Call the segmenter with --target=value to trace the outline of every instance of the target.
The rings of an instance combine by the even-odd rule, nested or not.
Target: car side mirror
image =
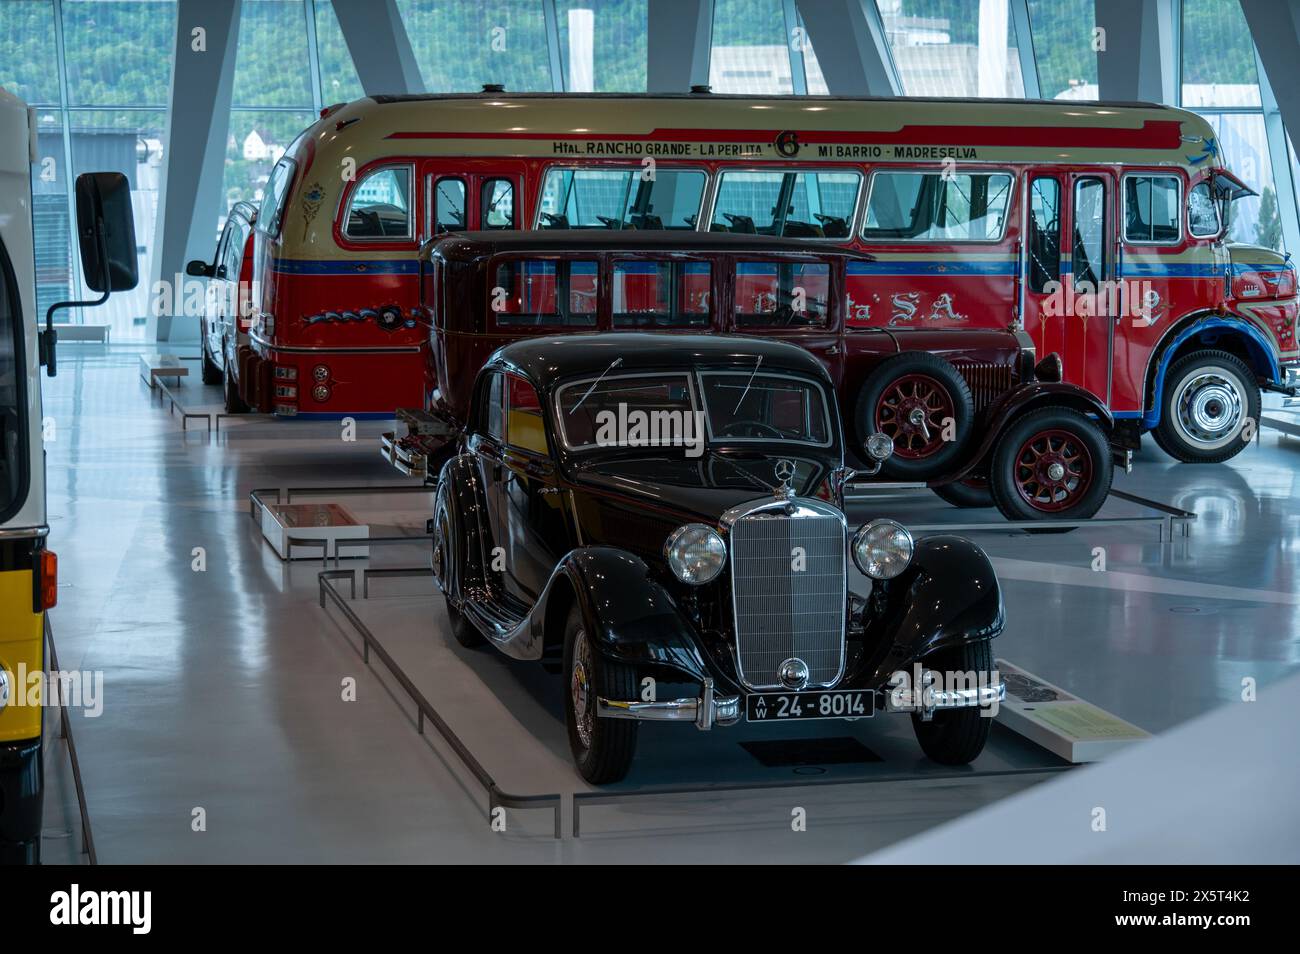
[[[207,262],[200,260],[192,260],[187,263],[185,271],[188,276],[197,277],[212,277],[213,271],[212,266]]]

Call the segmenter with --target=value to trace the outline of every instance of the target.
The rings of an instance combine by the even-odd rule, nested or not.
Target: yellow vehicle
[[[57,558],[48,548],[39,366],[55,373],[55,333],[51,321],[57,308],[103,303],[110,291],[133,288],[137,280],[135,240],[127,181],[118,173],[88,173],[77,178],[78,232],[87,284],[103,296],[92,302],[63,302],[49,308],[45,331],[39,331],[35,311],[35,275],[30,164],[37,161],[35,113],[0,87],[0,863],[39,863],[43,792],[42,737],[45,684],[44,613],[55,604],[57,593]]]

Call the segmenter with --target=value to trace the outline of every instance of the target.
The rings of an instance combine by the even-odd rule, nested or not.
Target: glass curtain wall
[[[148,276],[164,154],[165,124],[175,27],[175,0],[121,0],[112,4],[85,0],[8,0],[0,4],[0,83],[36,107],[38,120],[38,161],[33,167],[33,222],[36,244],[37,302],[40,315],[54,301],[99,297],[86,287],[73,243],[75,215],[73,182],[81,171],[116,171],[125,174],[130,184],[137,236],[140,274]],[[148,301],[148,282],[143,280],[134,292],[112,296],[107,304],[83,315],[78,309],[62,315],[59,320],[108,325],[113,340],[131,340],[143,337]]]

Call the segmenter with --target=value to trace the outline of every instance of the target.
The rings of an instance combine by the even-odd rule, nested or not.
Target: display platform
[[[324,541],[324,558],[363,558],[369,556],[369,547],[350,542],[369,538],[370,527],[359,522],[348,509],[337,503],[308,503],[286,504],[273,503],[260,505],[259,525],[266,540],[270,543],[282,560],[317,558],[323,555],[320,546],[303,546],[298,541]]]
[[[169,379],[176,385],[189,374],[188,368],[183,365],[180,357],[174,354],[165,354],[147,353],[139,355],[139,369],[141,378],[148,384],[151,389],[155,388],[160,379]]]
[[[411,688],[429,702],[452,735],[502,792],[535,798],[539,809],[576,799],[583,807],[582,837],[619,830],[620,823],[643,831],[649,817],[676,830],[725,826],[789,826],[793,806],[814,812],[822,822],[862,823],[881,819],[882,786],[907,788],[902,799],[884,798],[893,810],[926,811],[927,791],[936,786],[945,792],[936,802],[952,803],[952,786],[974,786],[984,793],[973,800],[1004,796],[1068,768],[1069,764],[996,724],[987,747],[975,764],[956,769],[929,762],[917,747],[908,716],[884,715],[852,722],[750,727],[743,723],[702,733],[690,725],[642,724],[637,758],[626,781],[597,788],[584,783],[572,766],[563,716],[563,680],[535,663],[513,661],[488,649],[464,650],[452,638],[443,599],[428,576],[407,575],[417,571],[326,572],[325,579],[390,657],[400,674],[387,673],[377,653],[368,654],[373,669],[384,682],[409,680]],[[343,635],[357,645],[359,632],[334,605],[327,608]],[[417,727],[428,733],[426,716],[416,715]],[[577,835],[576,805],[569,832]],[[532,823],[540,835],[546,823]]]
[[[1007,727],[1071,763],[1096,762],[1134,743],[1150,738],[1150,733],[999,657],[995,662],[1007,689],[1006,699],[999,708],[998,720]]]

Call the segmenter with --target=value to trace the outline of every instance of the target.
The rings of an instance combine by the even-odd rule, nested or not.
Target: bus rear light
[[[294,366],[280,366],[276,365],[274,369],[274,376],[276,380],[296,381],[297,377],[297,368]]]
[[[273,407],[273,413],[277,415],[286,416],[296,416],[298,412],[296,405],[276,404]]]
[[[43,611],[53,608],[57,602],[57,572],[58,564],[56,552],[48,550],[43,550],[39,552],[38,605],[38,611]]]
[[[275,398],[292,399],[297,399],[297,390],[296,385],[276,385],[274,392]]]
[[[312,389],[312,397],[318,402],[324,402],[328,401],[331,395],[331,390],[328,385],[320,384]]]
[[[330,370],[328,366],[322,364],[314,367],[313,372],[313,377],[316,382],[320,383],[324,383],[330,379]]]

